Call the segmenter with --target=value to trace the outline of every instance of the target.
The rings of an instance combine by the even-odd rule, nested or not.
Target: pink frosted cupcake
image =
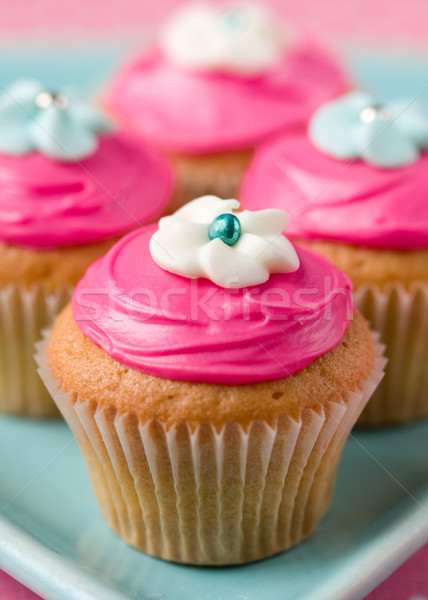
[[[114,130],[111,122],[93,108],[62,93],[52,93],[35,81],[23,80],[10,85],[0,97],[0,412],[37,416],[50,416],[58,412],[39,379],[33,357],[33,347],[41,332],[70,298],[73,287],[91,262],[106,252],[120,235],[155,219],[166,211],[172,191],[172,177],[168,165],[161,157],[125,131]]]
[[[320,108],[310,122],[309,132],[285,137],[265,146],[257,155],[243,183],[241,201],[249,209],[289,207],[291,219],[290,234],[306,245],[321,252],[340,268],[348,273],[354,282],[356,305],[376,329],[381,332],[389,360],[385,378],[361,418],[360,423],[371,425],[405,422],[428,416],[428,203],[426,199],[428,182],[428,116],[413,102],[392,102],[381,105],[365,92],[354,92]]]
[[[303,124],[318,105],[344,91],[347,86],[346,77],[334,59],[315,41],[302,31],[282,23],[262,6],[241,4],[227,8],[209,4],[196,4],[181,9],[163,29],[157,43],[123,68],[117,75],[108,92],[106,102],[114,112],[133,124],[141,133],[168,152],[180,177],[182,201],[206,193],[213,193],[229,198],[236,193],[238,182],[256,147],[275,132]]]
[[[363,317],[353,310],[351,281],[318,253],[293,246],[281,233],[289,221],[283,210],[239,211],[239,202],[208,196],[191,202],[150,229],[150,236],[139,230],[124,237],[105,256],[90,266],[74,292],[72,303],[60,314],[47,341],[40,345],[38,355],[42,377],[77,438],[86,460],[100,505],[113,529],[127,542],[149,554],[177,562],[212,565],[235,564],[265,558],[297,544],[313,532],[329,506],[338,462],[348,433],[382,375],[383,359]]]

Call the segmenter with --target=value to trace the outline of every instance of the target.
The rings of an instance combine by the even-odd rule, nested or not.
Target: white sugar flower
[[[159,229],[150,239],[150,251],[153,259],[162,268],[173,273],[191,278],[205,277],[221,287],[230,288],[238,288],[260,284],[268,280],[271,273],[286,273],[296,271],[299,266],[299,259],[293,246],[282,234],[289,221],[288,215],[281,210],[275,209],[235,212],[241,205],[236,199],[223,200],[215,196],[204,196],[190,202],[170,216],[162,218],[159,223]]]
[[[288,44],[288,36],[284,33],[284,29],[266,8],[260,5],[250,3],[238,4],[229,8],[219,7],[212,4],[199,3],[187,5],[176,13],[165,27],[160,39],[162,49],[171,60],[186,68],[202,71],[228,72],[248,76],[260,74],[275,65],[280,59]]]

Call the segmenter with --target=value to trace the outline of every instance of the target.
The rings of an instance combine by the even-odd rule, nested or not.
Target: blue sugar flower
[[[309,136],[313,144],[320,150],[338,159],[350,159],[359,158],[377,167],[392,168],[411,164],[417,160],[421,150],[428,149],[428,116],[421,105],[411,100],[396,100],[383,104],[378,103],[370,94],[362,91],[354,91],[322,106],[314,113],[309,124]]]
[[[49,91],[37,81],[23,79],[16,81],[6,88],[0,88],[0,153],[11,155],[24,155],[35,150],[51,158],[62,161],[71,161],[84,158],[94,153],[98,146],[98,134],[112,130],[112,123],[93,107],[63,93]]]

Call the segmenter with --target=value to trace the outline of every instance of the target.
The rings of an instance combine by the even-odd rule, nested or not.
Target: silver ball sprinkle
[[[379,104],[375,104],[377,105],[372,105],[365,108],[361,111],[359,117],[361,122],[365,123],[369,123],[373,122],[377,118],[386,121],[390,119],[392,115],[390,110],[387,106]]]
[[[54,105],[58,108],[62,110],[66,109],[69,103],[68,97],[63,94],[57,94],[52,92],[46,91],[38,93],[35,99],[35,103],[38,108],[44,109]]]

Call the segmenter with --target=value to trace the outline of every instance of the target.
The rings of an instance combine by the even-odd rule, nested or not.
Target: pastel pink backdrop
[[[22,40],[39,39],[43,41],[78,38],[84,41],[103,39],[120,39],[125,35],[137,38],[145,32],[154,28],[170,10],[181,4],[181,0],[45,0],[0,0],[0,42],[3,46],[12,41],[18,43]],[[428,0],[270,0],[270,4],[288,18],[307,25],[333,42],[386,48],[428,49]],[[417,553],[372,593],[365,600],[428,600],[428,545]],[[24,587],[6,574],[0,571],[0,600],[38,600],[38,596]]]
[[[12,0],[0,0],[0,37],[42,33],[48,37],[67,34],[119,36],[124,33],[137,34],[156,25],[172,9],[182,4],[182,0]],[[288,18],[319,30],[332,39],[342,41],[355,40],[369,44],[417,45],[428,46],[427,28],[428,24],[428,1],[422,0],[269,0],[269,4]],[[219,4],[224,4],[226,0],[220,0]]]

